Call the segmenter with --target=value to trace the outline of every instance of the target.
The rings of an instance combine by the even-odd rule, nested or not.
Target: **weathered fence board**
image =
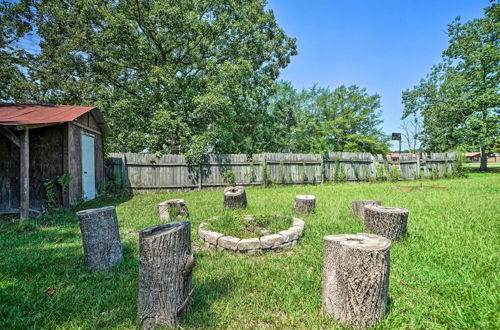
[[[394,161],[388,156],[357,152],[331,152],[324,155],[316,154],[268,153],[253,154],[251,157],[244,154],[224,154],[207,156],[201,164],[189,166],[183,155],[168,155],[158,156],[153,154],[111,153],[107,163],[107,176],[124,187],[134,190],[195,189],[226,186],[231,184],[244,185],[260,185],[269,183],[284,184],[311,184],[329,181],[363,181],[393,178],[412,179],[445,175],[452,172],[452,162],[456,157],[455,153],[441,153],[416,155],[402,154],[400,161]],[[231,182],[234,174],[234,182]]]

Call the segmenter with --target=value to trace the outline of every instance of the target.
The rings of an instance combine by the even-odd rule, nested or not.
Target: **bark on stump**
[[[409,212],[407,209],[394,207],[387,207],[372,205],[365,206],[365,219],[364,217],[365,230],[375,234],[383,236],[393,241],[399,241],[405,237],[407,230],[407,221]]]
[[[246,208],[247,206],[247,200],[246,195],[245,188],[241,186],[237,186],[233,187],[229,187],[224,190],[224,207],[230,209],[242,208]]]
[[[297,214],[304,214],[313,213],[315,210],[315,196],[313,195],[298,195],[295,197],[294,210]]]
[[[352,201],[351,204],[351,210],[354,215],[355,216],[361,219],[364,219],[364,207],[367,205],[376,205],[380,206],[381,202],[380,201],[370,200],[358,200],[356,201]]]
[[[158,215],[160,220],[165,220],[169,221],[184,217],[188,217],[189,215],[188,209],[184,199],[171,199],[173,200],[168,200],[158,204],[157,207]]]
[[[106,207],[79,211],[77,214],[81,231],[84,251],[87,266],[92,271],[103,270],[119,263],[122,259],[122,249],[119,234],[119,230],[115,207],[110,206]]]
[[[324,236],[324,264],[322,302],[323,311],[326,316],[334,316],[340,323],[344,323],[357,328],[361,328],[378,323],[386,311],[388,295],[390,263],[390,241],[383,237],[372,234],[362,233],[358,234],[345,234]]]
[[[150,329],[161,325],[174,328],[178,326],[181,316],[186,313],[190,304],[193,291],[192,280],[192,270],[195,265],[194,256],[191,252],[191,240],[190,221],[179,221],[151,227],[140,232],[139,251],[139,279],[138,312],[141,329]]]

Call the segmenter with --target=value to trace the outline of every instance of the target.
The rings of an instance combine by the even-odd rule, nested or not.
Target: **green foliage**
[[[338,169],[339,171],[337,177],[337,182],[346,182],[347,180],[347,172],[344,164],[342,163],[341,163]]]
[[[253,183],[256,179],[255,168],[255,166],[252,160],[249,164],[249,167],[247,172],[245,176],[250,181],[248,182]]]
[[[48,179],[43,182],[43,186],[44,186],[46,192],[47,206],[48,209],[51,209],[55,207],[56,200],[55,199],[55,194],[54,183],[49,179]]]
[[[376,180],[380,181],[384,181],[385,180],[384,173],[384,168],[386,168],[386,163],[385,159],[382,165],[380,165],[377,161],[376,169],[377,175]]]
[[[265,187],[272,185],[272,181],[267,164],[268,163],[264,161],[263,163],[262,161],[262,183],[264,186]]]
[[[352,158],[350,162],[351,163],[351,167],[353,170],[356,181],[360,181],[360,170],[359,165],[356,164]]]
[[[498,82],[500,78],[500,6],[493,2],[485,11],[485,16],[462,23],[458,18],[449,25],[448,30],[449,43],[447,48],[443,53],[443,61],[432,68],[431,73],[416,86],[403,92],[403,102],[405,107],[404,116],[417,115],[423,118],[424,129],[421,138],[425,148],[434,152],[451,150],[461,146],[474,150],[480,149],[485,153],[491,152],[500,135],[500,95],[498,91]]]
[[[236,184],[236,180],[234,171],[231,169],[226,169],[221,172],[221,176],[223,177],[225,183],[231,186],[237,185]]]
[[[278,25],[272,11],[265,8],[265,2],[260,0],[237,1],[207,0],[102,1],[84,0],[65,1],[21,0],[15,3],[3,2],[0,6],[0,21],[1,27],[0,52],[0,100],[53,104],[91,104],[102,110],[113,133],[107,140],[109,150],[139,152],[146,150],[156,153],[184,153],[192,165],[209,151],[216,153],[249,153],[263,149],[268,140],[263,134],[272,132],[272,121],[267,110],[268,96],[280,70],[288,65],[291,57],[297,53],[295,39],[288,37]],[[38,35],[41,51],[28,53],[22,46],[26,42],[18,42],[29,34]]]
[[[272,96],[269,112],[276,118],[280,118],[281,122],[273,124],[274,137],[269,144],[270,151],[285,152],[323,153],[333,151],[363,151],[375,153],[388,153],[388,139],[381,129],[380,97],[376,95],[369,95],[364,88],[356,86],[340,86],[332,90],[315,86],[298,92],[287,82],[278,82],[275,90],[276,94]]]
[[[397,166],[393,165],[388,171],[389,176],[389,180],[392,181],[398,181],[402,178],[401,173]]]
[[[231,236],[241,238],[261,237],[267,234],[273,234],[288,229],[292,224],[292,219],[290,216],[272,215],[255,215],[252,220],[246,219],[242,216],[229,213],[225,213],[218,219],[211,220],[206,228],[209,230],[222,233],[227,236]]]
[[[67,173],[65,173],[57,178],[56,181],[60,186],[63,193],[65,193],[68,191],[69,185],[71,182],[73,178],[71,174]]]
[[[464,153],[462,152],[456,152],[456,157],[451,166],[452,166],[452,177],[457,178],[462,178],[467,177],[467,172],[466,168],[464,168],[463,164],[467,159]]]

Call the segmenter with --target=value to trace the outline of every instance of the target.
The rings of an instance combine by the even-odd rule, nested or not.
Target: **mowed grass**
[[[251,188],[247,190],[249,208],[234,214],[291,214],[295,194],[314,194],[317,198],[317,213],[302,218],[306,223],[305,233],[296,247],[277,252],[242,255],[206,249],[198,237],[197,228],[200,223],[224,212],[222,191],[208,191],[189,193],[139,195],[129,198],[89,203],[86,207],[116,204],[124,250],[124,261],[110,271],[91,274],[86,270],[77,218],[71,213],[59,213],[26,225],[0,224],[0,328],[120,328],[137,328],[138,256],[138,231],[161,222],[156,217],[155,206],[158,202],[175,197],[185,198],[191,215],[193,249],[197,260],[193,278],[195,289],[191,309],[180,325],[184,328],[336,328],[336,321],[322,316],[321,299],[323,235],[363,232],[363,224],[350,214],[349,202],[356,199],[378,199],[386,206],[404,207],[410,210],[407,239],[391,246],[391,265],[388,313],[378,328],[432,329],[477,328],[493,329],[499,327],[499,272],[500,174],[473,174],[467,179],[430,181],[425,183],[448,186],[447,190],[432,189],[405,191],[389,189],[395,183],[353,184]],[[43,293],[48,287],[56,290],[52,296]]]

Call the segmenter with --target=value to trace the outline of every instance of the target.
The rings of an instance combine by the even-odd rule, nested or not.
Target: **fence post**
[[[198,190],[202,191],[203,182],[202,184],[203,176],[203,166],[202,162],[200,162],[198,168]]]
[[[417,175],[416,179],[419,179],[420,177],[420,155],[417,151],[416,155],[416,159],[417,163],[416,168],[417,166],[416,177]]]
[[[321,180],[321,184],[324,184],[325,182],[325,174],[326,168],[325,170],[324,154],[322,154],[321,157],[320,170]]]
[[[127,172],[126,169],[127,160],[126,155],[127,154],[123,153],[121,158],[122,162],[121,166],[122,188],[126,188],[126,180],[125,176]]]
[[[371,169],[371,176],[375,179],[373,180],[377,180],[377,172],[376,155],[375,157],[372,153],[371,155],[371,161],[372,159]]]

